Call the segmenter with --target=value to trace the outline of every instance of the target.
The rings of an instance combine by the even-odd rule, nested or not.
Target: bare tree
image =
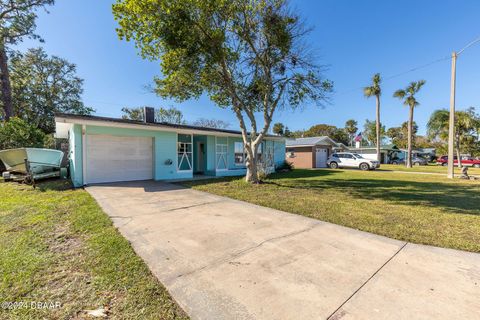
[[[199,118],[193,122],[193,125],[201,127],[212,128],[221,129],[225,129],[229,127],[230,125],[229,123],[222,120],[216,119]]]

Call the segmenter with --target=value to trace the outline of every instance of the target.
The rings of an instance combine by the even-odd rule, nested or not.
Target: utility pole
[[[448,170],[447,177],[453,180],[454,176],[454,151],[455,123],[455,100],[456,78],[456,65],[457,53],[454,51],[452,54],[451,85],[450,108],[449,120],[449,124],[448,147]],[[460,161],[460,159],[457,160]]]
[[[471,46],[479,42],[480,42],[480,38],[477,38],[468,44],[458,52],[453,51],[452,56],[451,84],[450,110],[449,121],[448,149],[448,168],[447,177],[453,180],[454,176],[454,148],[455,126],[455,99],[456,77],[456,61],[458,56],[464,51]],[[460,161],[460,159],[457,160]]]

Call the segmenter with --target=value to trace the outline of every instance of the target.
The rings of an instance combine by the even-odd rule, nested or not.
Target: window
[[[182,135],[178,134],[177,153],[177,169],[180,171],[188,171],[192,170],[193,156],[191,135]]]
[[[234,145],[234,161],[235,165],[244,165],[245,163],[245,153],[244,144],[241,142],[235,142]]]

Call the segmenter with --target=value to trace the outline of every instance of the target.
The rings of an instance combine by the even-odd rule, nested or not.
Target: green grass
[[[353,228],[411,242],[476,252],[480,252],[480,181],[449,180],[439,175],[406,174],[384,171],[375,171],[363,172],[359,170],[304,170],[298,169],[288,173],[274,174],[262,184],[256,185],[247,184],[240,178],[233,178],[191,182],[183,184],[192,188],[326,221]]]
[[[0,309],[0,319],[56,319],[85,318],[84,310],[108,307],[110,319],[186,319],[184,312],[177,306],[165,289],[151,273],[145,264],[135,253],[130,245],[113,226],[110,220],[88,193],[83,190],[72,190],[67,182],[50,182],[41,184],[35,190],[31,187],[14,183],[0,183],[0,267],[2,279],[0,287],[1,302],[11,302],[20,301],[61,302],[61,308],[40,310],[27,308],[12,310]]]
[[[379,170],[382,171],[400,171],[415,172],[438,173],[447,175],[447,167],[442,166],[433,164],[430,164],[426,166],[413,166],[412,168],[408,168],[403,165],[392,165],[382,164]],[[475,175],[480,176],[480,168],[476,168],[470,167],[468,171],[468,175]],[[462,170],[455,166],[455,174],[460,175]]]

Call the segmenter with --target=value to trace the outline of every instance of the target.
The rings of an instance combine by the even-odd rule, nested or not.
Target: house
[[[55,115],[56,127],[56,137],[69,139],[69,168],[72,181],[76,187],[88,184],[121,181],[144,180],[150,179],[157,180],[189,179],[198,174],[209,176],[234,176],[246,174],[245,155],[241,133],[237,131],[163,123],[154,123],[153,112],[145,110],[147,122],[92,116],[61,114]],[[285,160],[285,141],[283,137],[267,136],[259,149],[260,158],[267,171],[272,171]]]
[[[380,163],[384,164],[388,164],[391,160],[391,159],[398,158],[401,151],[398,147],[393,144],[388,145],[380,145],[380,154],[381,156]],[[353,153],[357,153],[363,156],[364,158],[372,160],[377,160],[376,150],[376,146],[366,146],[364,147],[358,146],[355,148],[350,148],[349,151]]]
[[[320,136],[318,137],[314,137],[291,139],[286,139],[286,160],[291,163],[297,168],[320,168],[327,167],[326,163],[329,156],[336,151],[343,151],[349,149],[344,145],[336,142],[327,136]]]

